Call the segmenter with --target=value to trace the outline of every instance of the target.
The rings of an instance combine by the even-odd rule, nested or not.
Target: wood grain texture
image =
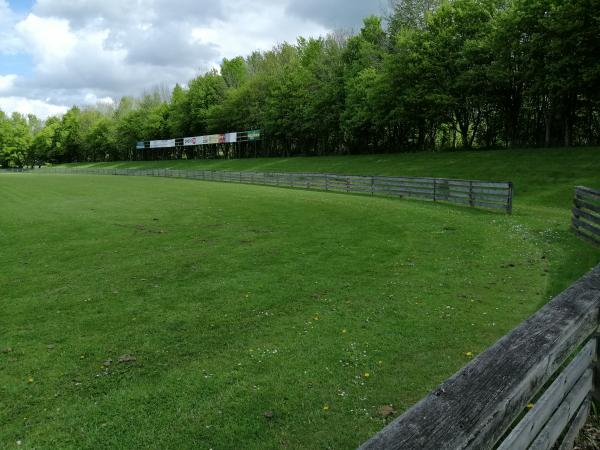
[[[534,407],[527,413],[498,447],[498,450],[526,450],[564,400],[575,384],[581,377],[584,372],[590,368],[596,357],[597,340],[592,338],[536,401]]]
[[[561,435],[584,401],[589,395],[592,389],[593,381],[592,369],[588,369],[580,378],[559,407],[554,413],[551,418],[530,446],[530,450],[547,450],[553,448]]]
[[[596,200],[600,202],[600,191],[586,187],[582,186],[578,186],[574,189],[582,193],[582,194],[586,194],[592,197],[596,198]]]
[[[591,403],[590,399],[586,399],[580,407],[575,416],[560,445],[559,450],[571,450],[580,431],[585,424],[589,415]]]
[[[582,229],[587,231],[600,237],[600,227],[596,226],[580,220],[575,217],[572,220],[572,222],[573,226],[578,229]]]

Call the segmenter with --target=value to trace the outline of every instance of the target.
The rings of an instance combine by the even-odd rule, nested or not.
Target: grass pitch
[[[549,160],[526,188],[518,182],[514,216],[448,205],[416,201],[187,180],[132,177],[21,174],[0,176],[0,287],[0,448],[172,448],[353,448],[390,421],[388,404],[399,414],[535,310],[600,260],[600,251],[575,238],[568,229],[568,199],[572,185],[589,183],[597,163],[549,174],[560,163]],[[348,172],[374,173],[366,163],[364,172],[351,167]],[[421,175],[446,175],[433,169]]]

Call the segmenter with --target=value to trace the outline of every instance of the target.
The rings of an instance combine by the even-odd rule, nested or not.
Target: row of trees
[[[180,137],[261,128],[265,137],[261,150],[264,155],[324,154],[536,145],[593,145],[600,141],[600,0],[394,0],[389,18],[368,17],[359,33],[352,35],[340,33],[317,39],[299,38],[296,44],[283,43],[269,51],[223,61],[219,70],[210,71],[165,94],[158,90],[138,98],[123,97],[116,107],[72,108],[63,116],[50,118],[43,125],[34,117],[0,115],[0,164],[18,164],[30,160],[74,161],[134,158],[135,141]]]

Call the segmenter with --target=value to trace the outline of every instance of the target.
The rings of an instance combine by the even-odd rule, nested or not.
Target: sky
[[[294,42],[298,36],[315,37],[339,30],[359,30],[364,16],[384,14],[387,0],[0,0],[0,109],[6,112],[33,113],[42,118],[63,113],[72,105],[85,106],[101,103],[115,104],[124,95],[139,95],[159,86],[171,88],[177,83],[184,84],[196,76],[220,64],[223,58],[248,55],[255,50],[267,50],[284,41]]]

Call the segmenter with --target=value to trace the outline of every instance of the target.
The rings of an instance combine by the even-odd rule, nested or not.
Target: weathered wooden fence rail
[[[360,447],[364,450],[383,449],[429,450],[460,449],[483,450],[497,448],[501,450],[550,449],[559,444],[561,450],[571,448],[575,437],[588,416],[592,391],[599,387],[597,367],[597,333],[599,322],[600,296],[600,264],[482,354]],[[530,410],[526,409],[530,402],[535,404]]]
[[[572,212],[572,225],[576,234],[581,237],[600,246],[600,191],[584,187],[576,187],[574,195],[574,206]]]
[[[110,175],[135,175],[186,178],[213,181],[266,185],[318,190],[407,197],[417,197],[437,201],[443,201],[471,206],[503,210],[512,213],[513,186],[511,182],[492,182],[472,180],[461,180],[434,178],[364,176],[317,173],[238,172],[226,171],[150,169],[96,169],[74,168],[46,168],[39,171],[43,173],[91,174]]]

